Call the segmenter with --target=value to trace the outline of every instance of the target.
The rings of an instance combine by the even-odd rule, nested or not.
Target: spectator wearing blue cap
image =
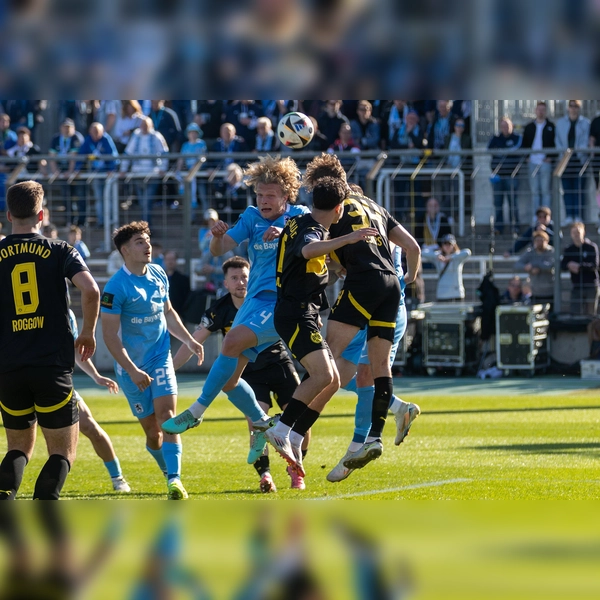
[[[196,163],[199,155],[204,155],[207,151],[207,146],[203,139],[203,132],[199,125],[195,122],[191,122],[186,128],[185,133],[187,137],[187,141],[182,144],[181,151],[182,154],[190,155],[190,158],[179,158],[177,164],[177,170],[178,176],[184,164],[185,159],[185,168],[189,171]],[[206,186],[202,181],[199,186],[196,177],[192,181],[192,191],[191,195],[192,201],[192,209],[198,208],[198,197],[200,197],[200,202],[203,207],[206,201]],[[181,177],[177,178],[182,181]]]

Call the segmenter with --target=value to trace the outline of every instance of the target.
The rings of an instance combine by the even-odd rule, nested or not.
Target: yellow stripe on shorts
[[[10,409],[0,402],[0,405],[5,412],[12,416],[18,417],[33,413],[34,412],[34,408],[32,407],[28,409],[18,410],[14,410]]]
[[[348,298],[352,305],[364,316],[368,319],[372,318],[371,317],[371,313],[370,315],[356,300],[351,293],[352,292],[348,292]]]
[[[66,405],[71,399],[73,394],[73,390],[72,388],[69,394],[66,399],[55,405],[48,407],[41,407],[37,405],[34,405],[37,412],[44,413],[49,413],[54,412],[60,409]]]
[[[384,327],[395,328],[396,324],[395,322],[387,322],[372,320],[374,321],[369,321],[368,325],[370,326],[377,327]]]
[[[297,336],[299,332],[299,325],[297,325],[296,329],[290,340],[288,345],[290,349],[291,350]]]

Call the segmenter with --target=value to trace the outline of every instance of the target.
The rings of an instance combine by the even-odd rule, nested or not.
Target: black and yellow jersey
[[[69,321],[66,278],[70,280],[78,273],[89,270],[78,252],[64,241],[52,240],[33,233],[10,235],[0,242],[0,372],[6,372],[33,365],[74,367],[74,349],[73,336]]]
[[[280,236],[277,255],[277,281],[278,301],[294,302],[299,304],[310,303],[322,308],[328,308],[324,292],[328,279],[328,272],[325,255],[309,259],[304,258],[302,251],[304,247],[313,242],[328,239],[328,231],[309,214],[293,217],[287,223]]]
[[[381,234],[375,237],[371,237],[353,244],[348,244],[331,253],[332,258],[338,262],[346,269],[348,277],[367,271],[376,270],[394,273],[395,269],[387,234],[399,224],[387,210],[369,198],[359,194],[352,193],[343,201],[344,211],[340,221],[330,227],[330,234],[332,238],[340,237],[358,229],[369,227],[377,228]]]
[[[227,294],[215,301],[205,313],[202,318],[198,328],[205,328],[212,332],[220,331],[224,335],[230,330],[238,310],[235,306],[232,299],[231,294]],[[284,360],[288,360],[289,356],[284,344],[280,339],[279,341],[262,351],[253,363],[248,363],[244,373],[257,371],[267,366]]]

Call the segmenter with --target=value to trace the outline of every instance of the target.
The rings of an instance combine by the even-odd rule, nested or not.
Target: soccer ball
[[[278,123],[277,132],[280,142],[287,147],[294,149],[300,149],[306,146],[312,140],[314,133],[314,126],[309,117],[302,113],[298,112],[290,112],[283,116]]]

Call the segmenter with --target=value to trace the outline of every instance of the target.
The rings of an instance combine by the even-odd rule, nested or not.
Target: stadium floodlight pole
[[[385,153],[381,152],[377,157],[376,161],[366,175],[365,182],[365,193],[367,197],[374,198],[374,193],[373,182],[377,176],[379,172],[383,166],[388,157]]]
[[[553,173],[552,182],[552,213],[554,225],[553,231],[555,232],[554,245],[555,270],[554,289],[554,313],[560,313],[561,309],[561,272],[560,268],[561,260],[560,235],[561,227],[561,209],[560,186],[560,179],[563,174],[572,155],[572,149],[567,148],[558,163]]]

